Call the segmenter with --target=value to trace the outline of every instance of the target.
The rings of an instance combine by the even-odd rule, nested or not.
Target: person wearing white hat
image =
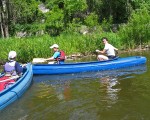
[[[50,46],[51,49],[56,48],[58,49],[60,47],[56,44],[52,44],[54,45]]]
[[[49,64],[55,64],[55,63],[59,64],[63,64],[65,59],[66,58],[62,59],[58,59],[60,58],[62,54],[60,54],[64,51],[59,50],[59,46],[57,44],[53,44],[53,45],[49,47],[52,49],[53,49],[54,53],[52,57],[45,59],[43,60],[48,61],[55,61],[53,62],[49,62]],[[63,54],[64,56],[64,53]]]
[[[15,51],[10,51],[8,55],[8,59],[10,59],[8,60],[16,58],[17,54]]]
[[[16,51],[10,51],[8,55],[8,62],[6,62],[4,66],[4,70],[5,76],[14,76],[19,75],[23,72],[23,68],[22,67],[16,60],[17,55]]]

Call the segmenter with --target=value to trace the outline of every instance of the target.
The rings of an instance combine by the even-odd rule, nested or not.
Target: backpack
[[[60,57],[56,60],[58,61],[62,61],[66,59],[66,56],[64,51],[62,50],[58,51],[60,52]]]

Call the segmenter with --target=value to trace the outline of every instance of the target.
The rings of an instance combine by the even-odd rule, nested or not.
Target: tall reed
[[[2,45],[1,44],[0,51],[0,56],[1,54],[0,60],[7,60],[7,56],[10,50],[15,50],[17,53],[17,60],[21,61],[22,62],[28,62],[32,61],[33,58],[37,58],[37,57],[41,58],[46,58],[52,56],[53,52],[49,47],[53,44],[55,43],[59,45],[61,49],[65,51],[67,55],[70,55],[76,53],[81,53],[85,55],[94,53],[96,49],[102,49],[104,46],[101,41],[101,38],[104,37],[108,37],[108,38],[113,45],[117,47],[117,46],[120,47],[120,43],[116,34],[114,33],[101,33],[101,34],[97,32],[98,33],[90,34],[83,35],[79,33],[64,33],[57,37],[50,37],[49,35],[45,35],[40,37],[20,38],[12,38],[5,40],[0,40]]]

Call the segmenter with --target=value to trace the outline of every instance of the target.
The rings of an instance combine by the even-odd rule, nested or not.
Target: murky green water
[[[60,75],[42,76],[34,76],[33,83],[27,92],[23,96],[23,97],[0,112],[0,120],[149,120],[150,118],[150,111],[149,113],[150,105],[150,50],[145,52],[125,54],[122,54],[122,57],[136,55],[142,55],[147,57],[147,64],[145,65],[110,71],[97,72],[93,72],[76,74]]]

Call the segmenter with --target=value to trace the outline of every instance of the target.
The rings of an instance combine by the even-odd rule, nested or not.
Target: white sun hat
[[[53,48],[58,48],[60,47],[56,44],[52,44],[54,45],[50,46],[51,50]]]
[[[18,54],[14,51],[10,51],[8,55],[8,59],[11,59],[16,57],[17,55]]]

